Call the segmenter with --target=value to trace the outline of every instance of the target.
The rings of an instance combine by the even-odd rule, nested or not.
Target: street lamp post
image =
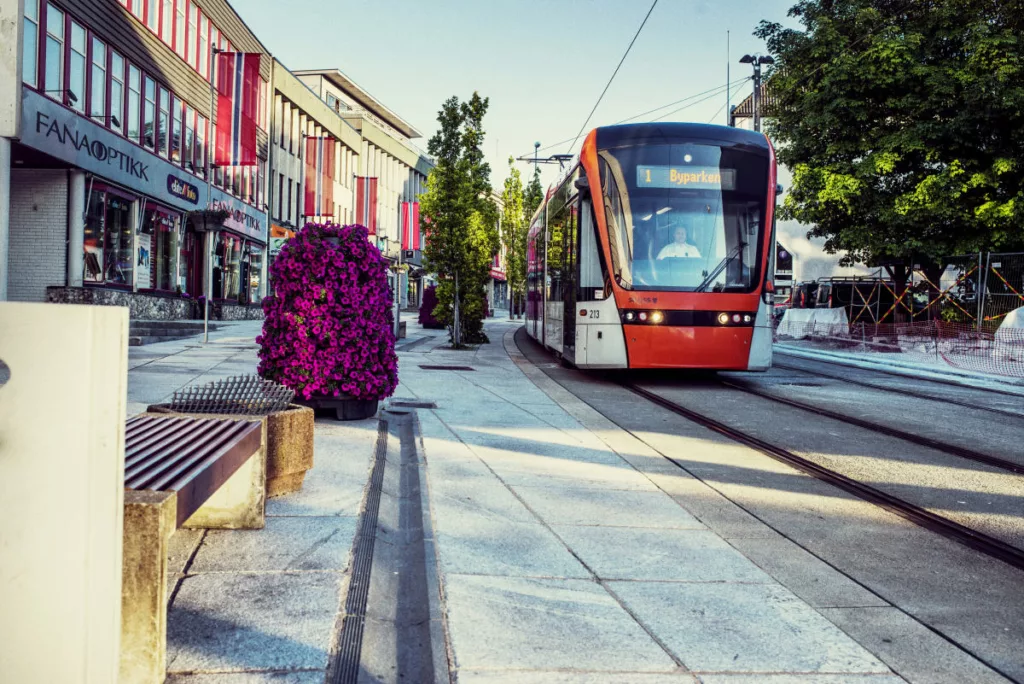
[[[752,55],[746,54],[740,59],[740,63],[753,65],[753,112],[754,130],[760,133],[761,103],[761,66],[766,64],[771,65],[775,63],[771,56]]]

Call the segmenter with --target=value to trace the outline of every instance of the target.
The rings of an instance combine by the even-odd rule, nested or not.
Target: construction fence
[[[885,278],[835,279],[821,281],[812,300],[816,309],[833,309],[828,313],[794,311],[777,319],[776,340],[816,348],[899,356],[899,358],[1012,377],[1024,376],[1024,253],[1001,254],[991,253],[945,259],[946,267],[941,273],[915,268],[904,291],[900,293],[891,280]]]

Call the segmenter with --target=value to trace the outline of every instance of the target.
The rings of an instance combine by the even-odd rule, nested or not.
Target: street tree
[[[524,210],[527,223],[531,221],[534,214],[543,200],[544,192],[543,187],[541,183],[539,167],[534,165],[534,173],[530,182],[525,191]]]
[[[437,306],[433,312],[434,317],[449,329],[453,346],[460,347],[467,343],[482,343],[488,341],[482,327],[486,312],[484,291],[493,257],[498,248],[497,209],[490,196],[489,165],[485,162],[482,147],[484,136],[482,123],[489,101],[475,92],[471,99],[461,103],[455,95],[444,102],[438,115],[439,129],[428,143],[428,150],[436,158],[436,165],[427,178],[426,191],[421,197],[421,221],[427,238],[424,250],[425,267],[438,275]]]
[[[525,294],[527,217],[525,216],[524,191],[520,171],[515,167],[514,158],[509,157],[509,175],[505,180],[501,197],[502,203],[501,238],[506,257],[506,274],[508,281],[511,304],[510,316],[516,311],[516,302],[521,301]]]
[[[844,254],[841,264],[886,265],[902,291],[913,262],[931,263],[933,273],[941,270],[943,256],[997,249],[1020,248],[1024,243],[1024,4],[1016,0],[801,0],[789,12],[804,28],[786,28],[777,23],[763,21],[754,34],[765,40],[777,63],[767,82],[776,107],[766,128],[777,146],[779,161],[793,170],[794,180],[779,216],[812,225],[809,235],[824,238],[827,252]]]

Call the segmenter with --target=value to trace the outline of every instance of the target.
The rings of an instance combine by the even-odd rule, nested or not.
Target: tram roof
[[[665,139],[676,141],[683,139],[705,140],[755,146],[766,150],[770,147],[767,138],[761,133],[727,126],[696,123],[672,122],[652,122],[615,125],[597,128],[597,148],[602,149],[622,146],[632,142],[661,140]]]

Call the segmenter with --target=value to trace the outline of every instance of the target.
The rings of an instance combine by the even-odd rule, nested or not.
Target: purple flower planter
[[[296,402],[313,406],[315,401],[334,411],[338,419],[356,419],[375,415],[378,401],[391,395],[398,383],[391,301],[387,279],[387,261],[368,240],[366,228],[358,225],[308,224],[288,240],[269,271],[275,294],[263,300],[265,318],[262,335],[258,338],[261,376],[284,384],[297,392]]]

